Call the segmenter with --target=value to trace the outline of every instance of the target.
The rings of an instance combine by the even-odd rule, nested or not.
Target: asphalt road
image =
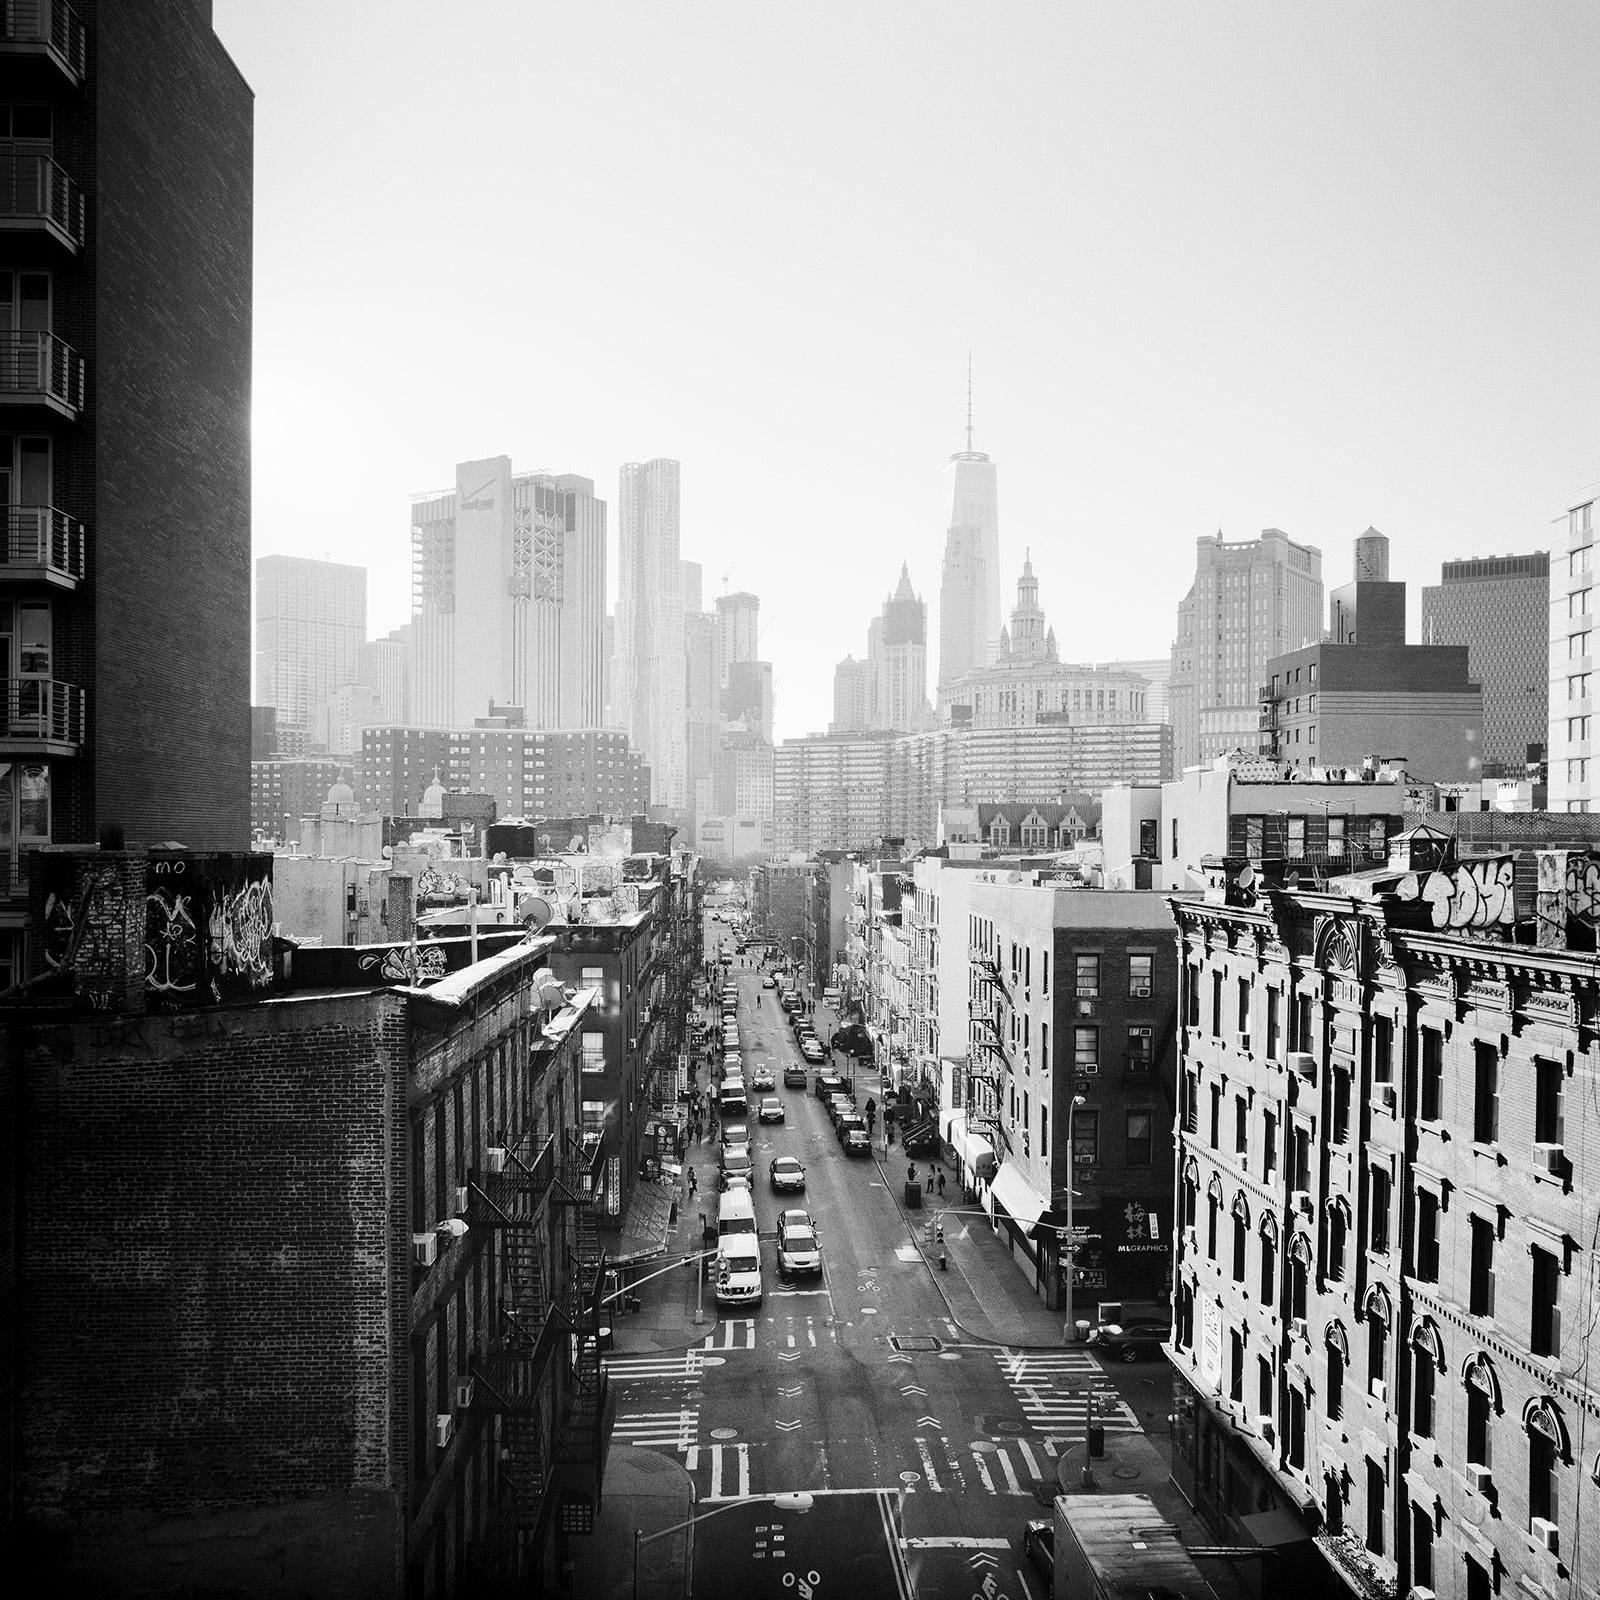
[[[702,1342],[686,1351],[616,1359],[610,1365],[619,1396],[614,1448],[658,1448],[677,1456],[696,1485],[694,1592],[697,1597],[779,1595],[807,1600],[969,1600],[1042,1600],[1043,1586],[1019,1555],[1023,1525],[1044,1512],[1037,1491],[1053,1493],[1060,1456],[1081,1446],[1089,1393],[1110,1429],[1135,1425],[1112,1382],[1087,1350],[1024,1352],[975,1340],[950,1320],[923,1246],[929,1211],[901,1212],[905,1168],[897,1148],[885,1171],[874,1158],[845,1157],[825,1108],[810,1089],[782,1088],[782,1067],[800,1059],[786,1015],[757,973],[736,968],[745,1071],[770,1066],[787,1109],[784,1125],[751,1124],[757,1181],[753,1193],[764,1258],[764,1300],[754,1315],[719,1317]],[[773,1239],[778,1210],[802,1203],[814,1216],[824,1261],[822,1281],[779,1282]],[[795,1154],[807,1167],[804,1196],[774,1195],[766,1171],[775,1154]],[[703,1198],[715,1201],[715,1145],[690,1147]],[[805,1511],[778,1508],[763,1497],[804,1492],[813,1498]],[[1142,1365],[1116,1375],[1149,1406]]]

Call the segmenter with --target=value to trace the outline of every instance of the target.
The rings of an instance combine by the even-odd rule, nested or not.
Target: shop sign
[[[1201,1306],[1201,1331],[1199,1357],[1200,1372],[1208,1385],[1215,1389],[1220,1384],[1222,1376],[1223,1308],[1215,1299],[1206,1299]]]
[[[1161,1207],[1169,1203],[1162,1200],[1150,1200],[1137,1196],[1108,1199],[1106,1206],[1107,1230],[1112,1251],[1119,1255],[1165,1255],[1170,1253],[1170,1241],[1164,1237]]]
[[[607,1159],[605,1187],[605,1208],[608,1215],[617,1215],[620,1210],[620,1156],[615,1155]]]

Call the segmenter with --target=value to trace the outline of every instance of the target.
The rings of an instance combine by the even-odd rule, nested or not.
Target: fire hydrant
[[[941,1244],[939,1259],[940,1271],[947,1271],[948,1267],[948,1261],[946,1248]]]

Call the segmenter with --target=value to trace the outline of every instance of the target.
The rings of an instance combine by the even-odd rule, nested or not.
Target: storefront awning
[[[1031,1237],[1040,1218],[1047,1209],[1047,1203],[1040,1198],[1018,1168],[1007,1164],[1001,1166],[992,1181],[991,1200],[1001,1205],[1026,1235]]]
[[[959,1137],[950,1141],[956,1151],[963,1169],[985,1183],[990,1180],[998,1163],[992,1146],[987,1139],[975,1134],[962,1132]]]

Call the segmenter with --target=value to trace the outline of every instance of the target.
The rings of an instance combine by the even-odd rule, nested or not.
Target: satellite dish
[[[553,908],[547,900],[535,895],[522,899],[522,923],[531,930],[536,931],[543,928],[553,919]]]

